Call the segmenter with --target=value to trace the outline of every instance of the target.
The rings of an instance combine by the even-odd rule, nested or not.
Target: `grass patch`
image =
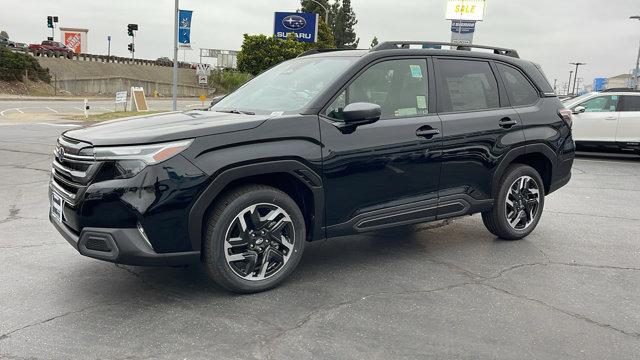
[[[104,121],[124,118],[136,116],[155,114],[159,113],[168,112],[166,111],[147,111],[143,112],[123,111],[119,111],[115,112],[105,112],[105,113],[89,115],[86,120],[93,121]],[[85,120],[84,115],[75,115],[71,116],[65,118],[71,120]]]

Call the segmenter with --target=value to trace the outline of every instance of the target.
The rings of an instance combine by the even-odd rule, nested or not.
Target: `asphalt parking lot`
[[[297,272],[281,287],[265,293],[241,296],[229,294],[210,282],[200,267],[178,268],[146,268],[114,265],[80,256],[49,224],[47,189],[54,139],[71,123],[21,124],[0,122],[0,358],[211,359],[291,359],[312,358],[335,359],[459,358],[508,359],[638,359],[640,348],[640,157],[586,155],[576,159],[571,183],[547,198],[544,214],[536,231],[522,242],[499,241],[486,231],[479,216],[461,218],[443,226],[417,226],[415,232],[396,231],[333,239],[308,245]]]

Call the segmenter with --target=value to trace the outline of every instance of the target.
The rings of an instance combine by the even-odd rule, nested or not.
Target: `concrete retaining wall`
[[[50,57],[37,57],[42,67],[48,68],[52,77],[52,85],[59,91],[63,90],[75,95],[89,94],[94,95],[114,95],[116,91],[128,90],[133,86],[143,87],[148,97],[156,91],[162,96],[171,96],[171,91],[173,72],[173,68],[153,65],[148,63],[144,64],[111,63],[86,61]],[[202,90],[197,84],[197,76],[194,69],[178,69],[178,96],[185,97],[191,97],[199,95]]]

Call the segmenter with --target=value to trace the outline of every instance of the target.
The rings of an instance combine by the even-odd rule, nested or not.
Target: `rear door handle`
[[[610,117],[605,117],[605,120],[617,120],[617,117],[612,116]]]
[[[517,120],[513,120],[509,117],[505,117],[499,120],[499,126],[505,128],[509,128],[517,124]]]
[[[429,139],[436,135],[440,134],[440,130],[436,128],[432,128],[432,127],[427,125],[417,129],[415,134],[420,137],[423,137]]]

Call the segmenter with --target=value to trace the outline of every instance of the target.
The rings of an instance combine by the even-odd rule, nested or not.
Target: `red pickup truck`
[[[70,59],[74,56],[74,51],[67,47],[62,43],[54,41],[45,40],[40,44],[30,44],[28,48],[32,52],[37,56],[58,57],[64,57]]]

